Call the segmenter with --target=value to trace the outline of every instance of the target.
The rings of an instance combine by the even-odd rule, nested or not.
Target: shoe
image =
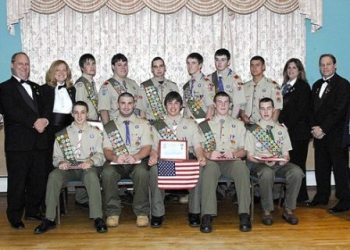
[[[17,221],[19,222],[13,222],[9,223],[11,224],[11,228],[12,227],[15,229],[24,229],[25,227],[24,223],[21,221]]]
[[[46,232],[47,231],[56,227],[56,223],[53,221],[51,221],[46,218],[44,219],[43,219],[41,224],[34,229],[34,233],[37,234],[41,234]]]
[[[143,215],[139,215],[138,217],[137,215],[136,225],[139,227],[144,227],[148,226],[149,222],[148,216]]]
[[[296,202],[298,203],[298,206],[303,207],[311,207],[311,201],[307,200],[303,200],[305,201],[300,201]]]
[[[292,225],[297,225],[299,220],[298,219],[293,213],[289,213],[286,211],[284,211],[282,215],[282,218],[288,223]]]
[[[94,224],[97,232],[100,233],[104,233],[108,231],[107,226],[105,223],[105,221],[101,218],[97,218],[94,220]]]
[[[311,206],[309,207],[312,207],[320,205],[327,205],[328,203],[328,201],[323,201],[315,200],[315,199],[311,201],[309,205]]]
[[[189,213],[188,215],[189,225],[192,227],[199,227],[200,225],[200,214]]]
[[[110,227],[117,227],[119,224],[119,216],[113,215],[115,216],[108,216],[107,219],[107,226]]]
[[[344,212],[350,210],[350,203],[349,201],[339,200],[339,202],[333,207],[329,209],[328,210],[329,213],[337,213]]]
[[[87,202],[81,203],[77,201],[75,201],[75,203],[76,205],[81,207],[84,208],[89,208],[89,203]]]
[[[250,215],[246,213],[241,213],[243,214],[239,214],[240,222],[240,223],[239,227],[240,231],[244,232],[248,232],[251,231],[252,227],[251,221],[250,219]]]
[[[212,232],[212,219],[211,215],[206,214],[208,215],[203,215],[202,218],[200,226],[200,231],[203,233],[208,233]]]
[[[273,223],[273,218],[270,212],[266,211],[264,211],[264,213],[262,217],[262,223],[265,225],[272,225]]]
[[[151,219],[151,227],[153,228],[157,228],[161,227],[163,220],[163,216],[152,216]]]
[[[25,215],[24,218],[26,220],[35,220],[42,221],[45,217],[40,213],[32,215]]]

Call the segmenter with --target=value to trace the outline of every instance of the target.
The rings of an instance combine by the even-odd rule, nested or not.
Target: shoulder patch
[[[83,82],[77,82],[75,85],[75,87],[79,87],[77,88],[83,87]]]

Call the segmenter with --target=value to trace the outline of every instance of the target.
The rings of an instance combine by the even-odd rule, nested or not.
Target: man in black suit
[[[24,228],[22,217],[25,210],[25,219],[40,219],[40,210],[45,195],[47,176],[47,159],[47,140],[45,128],[48,124],[48,120],[40,116],[41,98],[39,86],[28,80],[30,71],[30,64],[28,56],[22,52],[13,54],[11,61],[12,78],[0,84],[0,109],[4,116],[5,138],[5,146],[6,162],[8,175],[7,198],[7,217],[12,227],[18,229]]]
[[[334,213],[346,211],[350,209],[350,197],[348,157],[348,150],[342,143],[347,109],[350,96],[350,85],[348,81],[336,74],[336,58],[331,54],[324,54],[320,56],[319,63],[320,71],[323,78],[315,82],[312,88],[312,94],[313,108],[311,124],[313,128],[311,132],[314,138],[315,158],[315,170],[317,186],[317,192],[311,204],[312,206],[321,205],[327,205],[329,198],[331,189],[330,180],[330,176],[332,168],[334,173],[336,188],[336,196],[339,200],[335,206],[329,209],[329,212]]]

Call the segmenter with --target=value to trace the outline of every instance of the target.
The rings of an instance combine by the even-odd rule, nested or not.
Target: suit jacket
[[[28,94],[23,86],[18,82],[16,78],[12,77],[10,79],[0,84],[0,109],[3,113],[4,117],[5,137],[5,151],[29,151],[35,149],[47,149],[47,134],[46,132],[39,134],[33,127],[35,121],[42,116],[42,94],[39,85],[30,81],[26,81],[31,87],[33,95],[33,100]]]
[[[310,124],[311,102],[311,89],[308,83],[300,79],[295,82],[292,88],[283,96],[283,108],[279,116],[279,122],[283,123],[287,126],[288,130],[291,140],[306,140],[311,137],[310,130]]]
[[[321,79],[315,82],[312,88],[312,109],[311,126],[320,126],[326,135],[333,140],[341,142],[343,135],[346,117],[350,95],[350,85],[348,81],[337,74],[335,74],[329,81],[328,85],[325,90],[321,98],[319,98],[319,93],[322,85],[324,81]]]

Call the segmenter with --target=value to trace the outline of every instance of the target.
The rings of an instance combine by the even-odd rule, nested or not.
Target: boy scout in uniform
[[[98,101],[97,96],[98,98],[98,93],[96,88],[96,84],[93,78],[96,74],[96,62],[94,56],[91,54],[83,54],[79,60],[79,66],[82,72],[82,76],[75,82],[76,95],[75,97],[76,101],[83,101],[87,104],[89,109],[88,116],[88,120],[98,121],[99,117],[97,109]],[[88,206],[88,198],[87,193],[84,188],[76,188],[75,199],[77,204],[86,207]]]
[[[182,117],[181,112],[183,102],[181,96],[178,92],[173,91],[168,93],[164,100],[164,104],[166,108],[167,114],[164,119],[155,121],[153,131],[154,129],[154,144],[150,155],[149,164],[151,166],[150,173],[150,184],[152,200],[151,211],[152,215],[151,222],[151,227],[159,227],[162,225],[163,217],[165,213],[164,204],[164,191],[159,190],[157,181],[158,173],[157,162],[159,157],[158,146],[159,140],[163,139],[170,140],[187,140],[188,151],[190,154],[190,159],[197,159],[202,167],[205,165],[205,157],[201,145],[203,141],[203,137],[200,135],[198,126],[194,120]],[[197,186],[193,189],[189,191],[189,224],[194,227],[200,225],[200,184],[197,182]]]
[[[54,147],[53,160],[53,164],[56,168],[50,174],[48,180],[46,194],[46,213],[45,218],[39,226],[35,228],[34,233],[39,234],[43,233],[55,227],[56,208],[59,201],[59,197],[63,184],[70,180],[82,180],[86,188],[89,198],[89,209],[90,207],[89,217],[94,219],[95,229],[100,233],[107,232],[107,227],[103,219],[101,195],[101,190],[99,178],[99,170],[98,166],[102,166],[105,160],[102,147],[104,138],[102,132],[96,128],[91,126],[86,122],[88,110],[86,102],[78,101],[73,106],[72,116],[74,117],[74,122],[65,129],[57,133]]]
[[[234,105],[231,108],[231,113],[232,117],[237,118],[241,107],[244,106],[246,101],[244,91],[243,83],[239,75],[233,72],[233,70],[229,68],[230,64],[230,60],[231,56],[229,51],[223,48],[216,51],[214,56],[215,62],[216,71],[208,76],[209,79],[213,84],[215,88],[215,93],[220,92],[226,92],[230,97]]]
[[[275,110],[273,116],[273,120],[277,122],[279,114],[283,106],[283,101],[279,85],[275,82],[269,79],[264,76],[265,66],[265,60],[260,56],[253,56],[250,61],[250,69],[253,79],[249,81],[244,84],[244,90],[246,98],[246,103],[241,109],[241,117],[245,124],[258,122],[260,118],[259,109],[259,102],[262,98],[266,97],[270,98],[274,101],[275,105]]]
[[[229,95],[224,92],[219,92],[214,96],[215,111],[215,115],[211,120],[203,122],[199,125],[204,135],[205,139],[204,148],[206,152],[207,162],[206,166],[202,168],[201,179],[201,210],[202,218],[200,231],[204,233],[210,233],[212,230],[212,217],[217,215],[217,207],[216,190],[219,179],[222,175],[233,180],[236,188],[239,209],[238,210],[240,221],[239,229],[244,233],[252,229],[249,212],[251,199],[250,198],[250,175],[249,170],[244,162],[240,159],[246,156],[246,152],[244,149],[244,143],[246,130],[243,123],[229,115],[230,99]]]
[[[157,119],[163,119],[166,113],[164,108],[163,103],[165,97],[169,92],[174,91],[179,92],[178,86],[173,82],[165,78],[166,67],[164,61],[161,57],[155,57],[151,63],[151,67],[152,73],[154,77],[144,82],[140,85],[138,96],[137,107],[141,113],[141,117],[145,118],[151,122]]]
[[[147,163],[145,159],[150,153],[152,145],[152,132],[151,127],[147,121],[138,117],[134,114],[135,102],[134,98],[129,92],[125,92],[118,96],[118,103],[120,115],[118,117],[104,125],[105,132],[108,139],[104,145],[104,153],[108,161],[103,168],[102,177],[101,175],[104,198],[104,207],[107,218],[107,226],[112,227],[118,226],[119,222],[119,216],[121,212],[121,201],[118,192],[117,182],[122,178],[129,178],[133,179],[134,189],[133,210],[137,217],[136,225],[140,227],[148,226],[149,202],[149,173]],[[109,164],[113,161],[113,165]]]
[[[136,101],[139,87],[135,81],[127,77],[128,73],[128,59],[122,54],[118,53],[112,57],[111,64],[112,70],[114,74],[112,78],[109,79],[101,86],[98,97],[98,110],[100,113],[103,124],[105,124],[109,121],[119,116],[117,103],[118,97],[121,93],[128,92],[134,96]]]
[[[191,78],[183,87],[183,98],[185,106],[184,117],[198,119],[207,118],[211,118],[213,114],[213,104],[212,99],[215,94],[215,90],[213,85],[205,75],[201,71],[203,63],[203,57],[198,53],[192,53],[188,55],[186,61],[188,73],[190,74]]]
[[[282,217],[290,224],[294,225],[298,223],[298,218],[294,215],[293,211],[296,207],[297,199],[302,180],[304,175],[301,169],[296,165],[289,163],[289,152],[292,148],[287,129],[273,120],[274,104],[272,98],[262,98],[259,103],[261,120],[257,124],[253,124],[247,127],[247,133],[245,147],[247,151],[247,155],[248,165],[253,175],[257,177],[260,189],[261,201],[261,205],[263,210],[262,223],[266,225],[272,225],[273,221],[271,213],[274,209],[273,198],[273,188],[275,176],[286,178],[286,190],[284,210]],[[273,157],[279,159],[283,161],[276,161],[272,159],[264,159],[261,157]]]

